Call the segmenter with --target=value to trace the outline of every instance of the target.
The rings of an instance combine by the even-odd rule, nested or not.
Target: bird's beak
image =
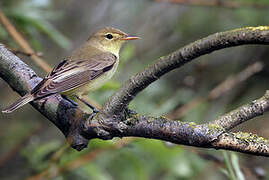
[[[121,40],[133,40],[140,39],[140,37],[127,35],[126,37],[121,38]]]

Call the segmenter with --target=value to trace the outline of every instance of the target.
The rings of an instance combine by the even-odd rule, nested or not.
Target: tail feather
[[[24,96],[23,97],[12,104],[8,107],[3,110],[2,109],[2,113],[10,113],[22,106],[28,103],[29,102],[34,100],[34,97],[30,94],[28,94]]]

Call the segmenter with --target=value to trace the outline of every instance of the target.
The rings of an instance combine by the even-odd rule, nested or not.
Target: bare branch
[[[134,136],[157,139],[168,141],[173,143],[199,147],[231,150],[241,152],[264,156],[269,156],[269,141],[254,134],[241,132],[235,133],[228,133],[220,124],[210,123],[198,125],[193,122],[190,123],[170,120],[164,117],[152,117],[140,115],[131,110],[123,122],[118,123],[112,120],[109,122],[101,120],[95,120],[89,124],[88,129],[85,129],[85,134],[89,135],[88,139],[97,137],[105,139],[109,139],[115,137],[123,137]],[[241,117],[233,117],[239,121],[240,121]],[[260,115],[256,114],[252,117]],[[241,111],[238,109],[234,111]]]
[[[269,44],[269,26],[262,26],[258,27],[252,27],[242,28],[224,32],[217,33],[204,38],[194,42],[172,53],[167,56],[162,57],[154,64],[147,68],[143,71],[137,74],[123,85],[110,99],[105,105],[103,109],[107,116],[118,115],[120,116],[121,112],[125,109],[133,98],[150,84],[165,74],[172,70],[180,67],[194,59],[198,57],[215,51],[221,49],[236,46],[247,44]]]
[[[218,149],[223,149],[241,152],[257,155],[261,156],[265,156],[269,157],[269,143],[268,139],[265,139],[254,134],[248,133],[239,132],[235,133],[224,133],[217,138],[219,139],[212,143],[213,146]]]
[[[71,127],[77,125],[75,124],[84,122],[88,116],[79,109],[64,99],[59,95],[54,95],[31,103],[38,111],[46,117],[60,129],[67,138],[70,135]],[[0,45],[0,77],[4,79],[10,85],[13,90],[17,92],[22,96],[31,91],[31,89],[37,85],[41,80],[32,69],[23,62],[16,56],[9,51],[2,45]],[[87,144],[88,140],[78,134],[69,139],[71,145],[75,140],[74,144]],[[73,133],[77,131],[76,127],[71,129]]]
[[[27,54],[31,54],[31,56],[30,56],[37,65],[41,67],[41,68],[47,72],[51,71],[51,67],[41,58],[35,52],[31,47],[29,44],[23,37],[16,29],[13,25],[4,14],[0,9],[0,21],[7,30],[11,36],[17,43]]]
[[[198,125],[194,123],[185,123],[177,121],[172,121],[163,117],[153,117],[140,115],[133,111],[127,109],[128,104],[134,97],[138,93],[164,74],[200,56],[214,51],[219,49],[246,44],[269,44],[269,27],[257,27],[255,28],[245,28],[219,33],[212,35],[188,45],[165,57],[160,58],[158,62],[143,71],[132,78],[117,92],[113,95],[100,112],[92,119],[87,119],[90,114],[83,113],[78,107],[74,107],[71,103],[62,99],[60,95],[55,95],[33,102],[32,105],[58,127],[65,135],[73,147],[80,150],[86,147],[89,139],[95,138],[110,139],[114,137],[134,136],[158,139],[186,145],[209,148],[224,149],[265,156],[269,156],[268,145],[268,140],[248,133],[229,133],[228,130],[245,121],[260,115],[268,110],[269,98],[269,91],[261,98],[249,104],[242,106],[210,123]],[[25,64],[17,57],[0,45],[0,75],[11,87],[22,95],[31,90],[41,79]]]

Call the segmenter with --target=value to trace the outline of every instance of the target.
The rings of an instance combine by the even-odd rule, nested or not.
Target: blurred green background
[[[121,50],[121,63],[118,71],[112,80],[97,92],[90,94],[90,98],[101,104],[105,102],[111,94],[117,90],[124,81],[150,64],[154,63],[157,58],[165,55],[187,44],[213,33],[248,26],[269,25],[269,2],[252,0],[244,1],[220,1],[224,4],[232,2],[238,4],[238,8],[231,8],[220,6],[187,5],[156,2],[152,0],[21,0],[0,0],[0,7],[4,13],[36,51],[43,53],[43,57],[52,67],[87,39],[91,33],[106,26],[112,26],[134,35],[141,36],[141,40],[129,43]],[[269,162],[267,158],[210,149],[203,149],[170,144],[161,141],[138,138],[113,139],[112,141],[92,140],[86,150],[78,152],[68,147],[65,143],[65,139],[58,129],[29,105],[27,105],[11,114],[0,114],[0,179],[6,179],[13,180],[30,178],[35,179],[53,179],[58,180],[69,179],[118,180],[150,180],[237,179],[268,179]],[[173,119],[183,121],[193,121],[197,123],[205,123],[234,108],[262,96],[268,87],[268,60],[269,55],[268,46],[251,45],[225,49],[199,58],[179,69],[173,71],[161,78],[139,94],[131,104],[131,107],[141,113],[155,116],[168,114]],[[240,130],[258,134],[265,137],[269,137],[268,113],[239,126],[235,131]],[[19,97],[1,78],[0,87],[1,109]],[[0,24],[0,42],[14,49],[21,49],[6,30],[4,26]],[[209,96],[213,89],[228,78],[238,80],[235,85],[228,85],[228,90],[217,97]],[[46,76],[45,72],[28,57],[24,55],[19,55],[23,61],[30,65],[40,76]],[[248,76],[242,72],[248,67],[253,67],[254,62],[259,62],[260,69]],[[186,104],[191,105],[186,111]]]

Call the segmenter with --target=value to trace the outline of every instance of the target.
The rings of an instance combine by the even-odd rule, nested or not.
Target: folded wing
[[[93,57],[89,59],[83,60],[70,61],[67,59],[64,60],[56,66],[54,68],[51,73],[47,76],[33,89],[31,93],[35,98],[35,99],[47,96],[49,95],[66,91],[73,89],[88,83],[101,75],[112,68],[116,61],[117,57],[111,53],[103,53]]]

